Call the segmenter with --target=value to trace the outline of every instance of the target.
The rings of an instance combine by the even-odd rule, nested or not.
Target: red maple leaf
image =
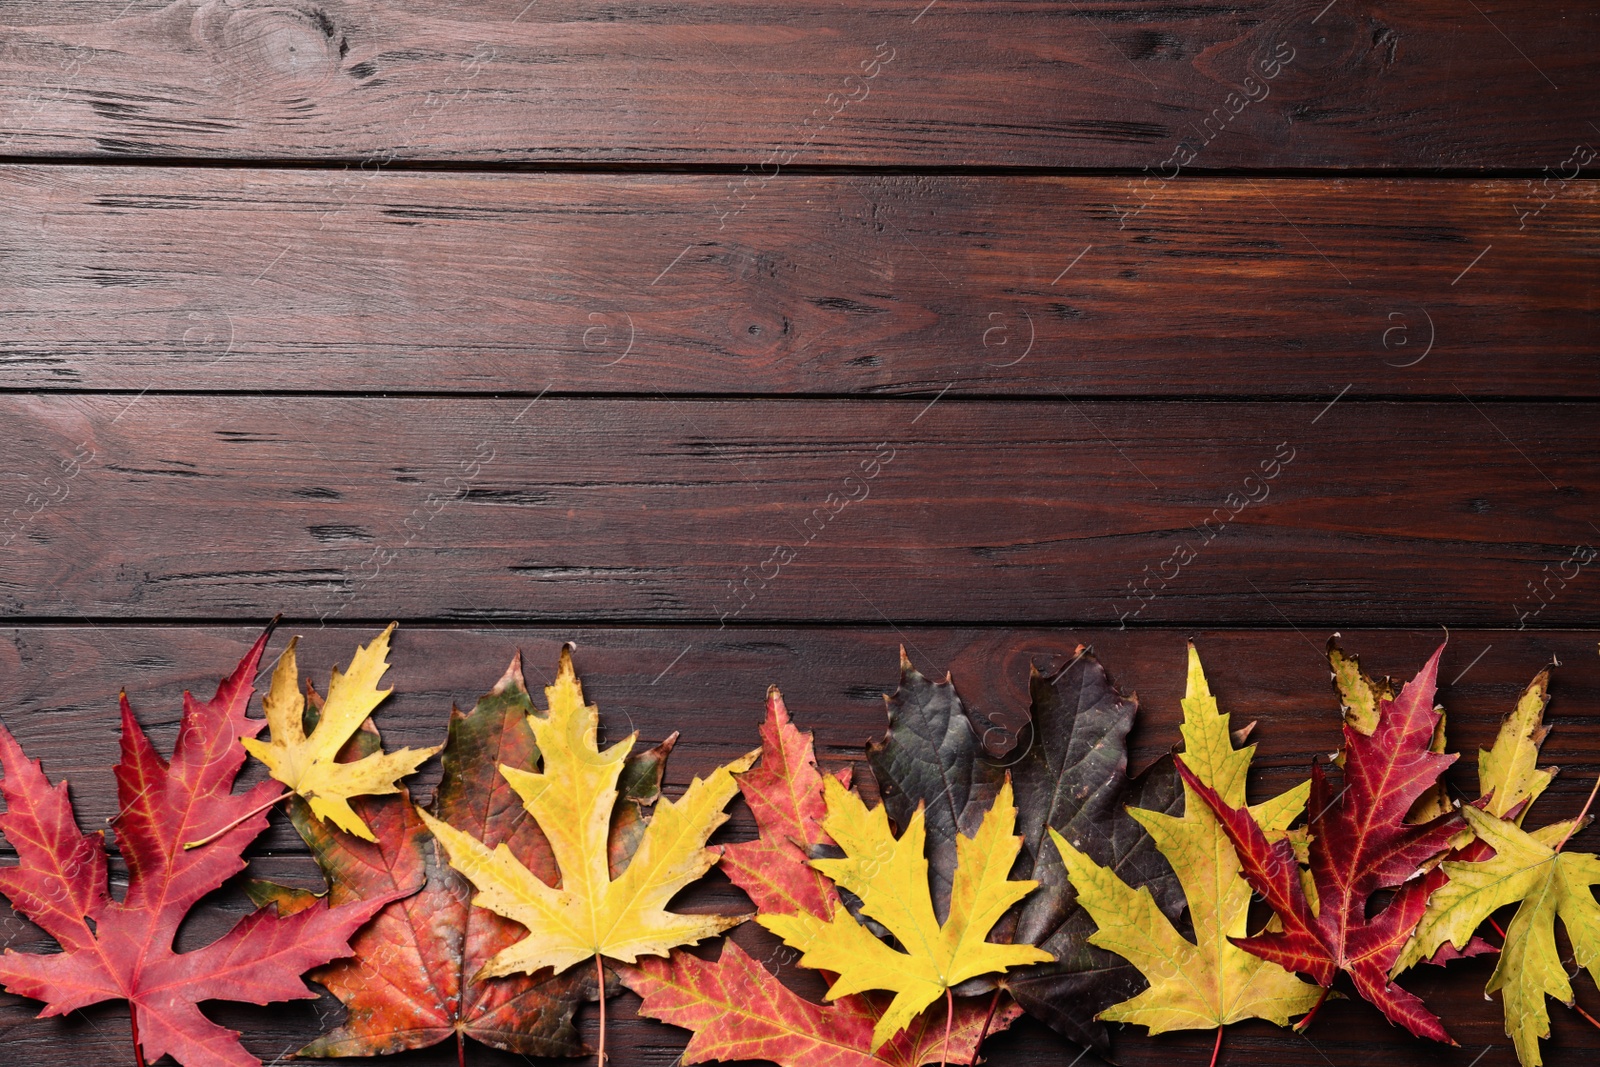
[[[878,994],[847,995],[824,1007],[800,998],[730,939],[725,941],[718,961],[706,961],[684,951],[673,951],[669,960],[645,958],[621,972],[625,984],[643,998],[639,1014],[694,1031],[680,1062],[767,1060],[786,1067],[912,1067],[937,1062],[968,1064],[976,1063],[981,1036],[1008,1027],[1022,1010],[1012,1002],[995,1010],[989,998],[965,998],[955,1007],[948,1051],[945,1046],[945,1019],[943,1010],[925,1012],[875,1052],[870,1051],[874,1026],[892,998]]]
[[[822,773],[816,766],[812,737],[794,727],[776,686],[768,688],[767,717],[760,729],[763,745],[760,765],[737,776],[739,787],[758,825],[760,835],[757,839],[724,846],[721,870],[750,897],[760,911],[770,913],[808,912],[822,918],[828,917],[839,898],[831,880],[807,863],[812,848],[833,843],[820,825],[826,814]],[[850,770],[846,768],[837,775],[843,785],[850,785]]]
[[[122,694],[122,759],[116,769],[120,808],[112,824],[131,879],[123,901],[110,896],[102,832],[83,834],[75,822],[65,781],[52,787],[37,761],[29,760],[9,732],[0,726],[0,765],[7,810],[0,818],[0,829],[19,853],[20,865],[0,871],[0,888],[15,908],[58,941],[64,951],[46,956],[7,950],[0,959],[0,981],[8,991],[46,1002],[41,1016],[61,1015],[103,1001],[124,999],[131,1005],[135,1058],[140,1066],[168,1054],[186,1067],[260,1067],[233,1032],[210,1021],[197,1008],[201,1000],[230,1000],[259,1004],[315,996],[299,977],[310,968],[349,953],[348,939],[387,899],[372,900],[333,909],[321,905],[288,918],[267,910],[249,915],[219,940],[192,952],[175,952],[173,940],[191,907],[246,866],[241,852],[268,824],[264,809],[200,849],[183,847],[258,807],[281,787],[269,780],[238,796],[231,790],[247,755],[239,739],[256,735],[265,721],[246,717],[254,675],[271,631],[269,627],[210,701],[202,704],[186,692],[181,726],[171,763],[159,757]]]
[[[1423,864],[1447,850],[1450,838],[1465,825],[1459,814],[1449,813],[1420,824],[1406,823],[1407,811],[1457,757],[1428,751],[1438,718],[1433,703],[1442,644],[1415,678],[1393,699],[1380,701],[1378,726],[1369,737],[1345,725],[1343,787],[1334,795],[1321,765],[1312,766],[1310,867],[1318,904],[1314,906],[1301,885],[1301,873],[1289,841],[1270,842],[1247,810],[1230,806],[1178,761],[1184,780],[1215,812],[1238,853],[1245,878],[1281,918],[1283,930],[1233,940],[1248,951],[1329,987],[1340,970],[1349,974],[1360,994],[1413,1034],[1456,1044],[1421,1000],[1388,980],[1389,970],[1423,914],[1432,880],[1419,874]],[[1380,890],[1397,888],[1392,900],[1369,919],[1367,902]]]

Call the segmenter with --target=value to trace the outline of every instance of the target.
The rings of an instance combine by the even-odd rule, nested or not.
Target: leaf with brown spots
[[[525,936],[523,927],[486,909],[470,906],[474,888],[450,864],[404,792],[397,796],[359,798],[353,802],[378,839],[372,844],[327,829],[297,798],[290,815],[326,873],[334,902],[399,891],[416,893],[385,908],[355,939],[356,956],[313,974],[347,1006],[347,1023],[301,1049],[299,1056],[365,1056],[428,1047],[453,1037],[460,1046],[469,1037],[492,1047],[532,1056],[578,1056],[587,1053],[571,1021],[578,1005],[597,994],[592,970],[478,977],[487,961]],[[535,876],[554,884],[559,873],[545,837],[499,768],[533,771],[540,757],[528,716],[544,716],[528,695],[518,656],[491,692],[482,697],[469,715],[454,711],[443,756],[443,776],[431,814],[470,833],[492,848],[503,843]],[[638,812],[657,797],[671,740],[628,760],[618,784],[623,795],[612,816],[611,863],[624,866],[638,843],[643,823]],[[377,748],[377,734],[369,727],[357,734],[340,758],[356,759]],[[277,896],[275,887],[255,887],[258,902]]]

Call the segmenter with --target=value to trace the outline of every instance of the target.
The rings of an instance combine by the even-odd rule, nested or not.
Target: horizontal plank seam
[[[547,400],[626,401],[657,404],[685,402],[835,403],[840,402],[921,405],[938,389],[920,386],[916,390],[879,386],[864,392],[747,393],[713,392],[602,392],[590,390],[401,390],[181,389],[0,386],[0,396],[51,396],[177,398],[432,400]],[[1065,393],[1042,384],[1036,392],[953,392],[941,394],[941,405],[1019,404],[1058,405],[1073,403],[1143,404],[1148,403],[1238,405],[1327,403],[1331,391],[1315,393],[1137,394]],[[1379,393],[1340,395],[1339,404],[1423,404],[1465,406],[1469,404],[1526,404],[1591,406],[1600,403],[1600,396],[1533,394],[1468,394],[1452,392],[1435,394]],[[0,365],[4,364],[4,351],[0,348]]]
[[[751,173],[755,163],[527,161],[467,161],[418,159],[388,162],[365,173],[387,173],[693,175],[718,176]],[[235,156],[226,158],[167,156],[68,155],[53,156],[0,155],[0,166],[249,170],[341,171],[371,163],[370,156],[312,158]],[[1549,167],[1452,167],[1426,168],[1413,166],[1291,167],[1189,167],[1183,169],[1187,179],[1276,179],[1299,180],[1375,178],[1393,180],[1525,180],[1544,178]],[[1092,167],[985,164],[903,165],[846,164],[792,164],[764,180],[826,176],[991,177],[1075,177],[1116,179],[1148,176],[1149,167]]]
[[[721,626],[715,617],[666,620],[634,617],[580,618],[493,615],[482,618],[409,617],[402,615],[373,616],[341,615],[336,623],[326,624],[317,616],[281,616],[279,629],[299,627],[342,628],[381,627],[398,620],[404,628],[464,631],[518,629],[637,630],[712,630],[732,632],[783,630],[881,630],[889,625],[881,616],[818,620],[744,619]],[[1124,628],[1146,632],[1237,633],[1346,629],[1364,632],[1418,633],[1447,627],[1451,635],[1469,633],[1489,635],[1505,633],[1588,634],[1591,630],[1568,626],[1495,627],[1439,621],[1430,625],[1398,626],[1312,619],[1293,622],[1266,619],[1246,624],[1237,622],[1131,621]],[[164,616],[160,618],[49,615],[45,616],[0,616],[0,631],[28,628],[49,629],[247,629],[265,627],[266,617],[257,622],[242,616]],[[1108,631],[1116,629],[1105,617],[1014,621],[960,621],[895,618],[893,627],[937,630],[1032,631],[1050,629]]]

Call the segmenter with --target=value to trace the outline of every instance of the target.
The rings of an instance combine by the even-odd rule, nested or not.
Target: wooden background
[[[1564,771],[1541,806],[1547,820],[1574,813],[1600,765],[1600,663],[1591,619],[1600,577],[1571,561],[1600,539],[1596,251],[1600,11],[1554,0],[1259,0],[1184,7],[1147,0],[817,0],[793,6],[710,0],[647,6],[565,1],[0,0],[0,715],[53,776],[69,776],[86,826],[112,814],[117,688],[167,745],[184,688],[205,692],[280,611],[318,677],[389,619],[401,620],[382,728],[398,743],[437,743],[450,703],[470,704],[521,647],[537,683],[567,638],[611,731],[685,732],[668,776],[674,786],[753,744],[765,686],[777,682],[829,761],[857,760],[894,683],[897,644],[928,674],[949,670],[982,717],[1018,723],[1030,662],[1046,668],[1084,640],[1142,700],[1136,765],[1175,743],[1184,638],[1197,637],[1224,706],[1260,723],[1257,789],[1283,789],[1338,737],[1321,645],[1337,629],[1374,671],[1409,676],[1449,629],[1443,677],[1462,793],[1475,788],[1473,759],[1533,673],[1557,657],[1547,757]],[[1458,1050],[1413,1041],[1359,1000],[1329,1003],[1307,1037],[1252,1023],[1230,1031],[1223,1064],[1498,1067],[1515,1062],[1479,962],[1408,978],[1463,1042]],[[36,1022],[34,1005],[0,994],[6,1060],[49,1067],[129,1061],[126,1012],[112,1006]],[[286,1006],[212,1009],[270,1063],[338,1017],[330,999]],[[682,1052],[684,1032],[636,1018],[631,994],[613,1012],[614,1064],[666,1067]],[[990,1062],[1017,1067],[1095,1061],[1027,1021],[991,1043]],[[1116,1045],[1125,1064],[1205,1063],[1210,1034],[1148,1039],[1128,1029]],[[1545,1062],[1576,1065],[1600,1053],[1600,1033],[1557,1004]],[[299,839],[278,825],[254,853],[268,874],[310,878]],[[4,911],[4,944],[44,952],[49,940]],[[732,905],[738,895],[716,874],[692,899]],[[453,1064],[443,1049],[396,1057],[399,1067]],[[184,932],[200,941],[232,921],[225,911]],[[763,959],[773,944],[749,926],[736,936]],[[474,1065],[522,1062],[475,1047]]]

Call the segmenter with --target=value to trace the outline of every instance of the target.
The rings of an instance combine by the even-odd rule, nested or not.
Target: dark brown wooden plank
[[[437,0],[380,3],[331,0],[316,4],[7,3],[8,53],[0,78],[5,151],[11,154],[404,160],[675,162],[762,164],[997,164],[1112,167],[1556,167],[1593,134],[1587,103],[1600,85],[1593,54],[1600,12],[1571,2],[1459,4],[1445,0],[1370,5],[1304,0],[1176,7],[1153,0],[1078,3],[897,0],[867,6],[836,0],[782,8],[731,0],[706,0],[623,13],[598,5],[500,0],[463,9]]]
[[[3,167],[0,180],[12,222],[0,277],[2,382],[25,388],[414,390],[781,393],[903,393],[1240,395],[1320,394],[1353,383],[1361,393],[1600,396],[1600,370],[1592,357],[1597,276],[1585,264],[1590,237],[1600,226],[1598,183],[1579,180],[1530,200],[1527,182],[1197,179],[1146,192],[1114,178],[783,177],[725,226],[716,218],[725,179],[687,176],[393,174],[214,169]]]
[[[1142,710],[1132,760],[1142,766],[1177,740],[1185,637],[1200,644],[1214,691],[1239,722],[1258,719],[1257,796],[1284,789],[1302,776],[1308,756],[1336,744],[1337,712],[1318,647],[1326,634],[1276,631],[901,629],[882,625],[860,629],[742,630],[501,627],[470,629],[400,628],[389,679],[396,691],[377,718],[394,743],[437,742],[449,703],[467,704],[496,677],[514,648],[524,650],[531,685],[548,675],[561,640],[574,639],[586,692],[599,703],[608,730],[638,729],[647,740],[681,728],[685,734],[669,772],[669,790],[750,746],[766,684],[777,682],[799,723],[816,731],[825,763],[859,758],[861,743],[884,724],[880,693],[894,688],[899,643],[928,674],[948,670],[984,721],[1017,724],[1030,662],[1048,670],[1081,642],[1091,642],[1124,687],[1139,690]],[[206,694],[255,636],[247,629],[138,626],[48,626],[0,630],[0,716],[53,776],[70,776],[80,820],[95,826],[112,812],[110,762],[116,758],[115,692],[123,685],[159,747],[170,747],[182,690]],[[1592,631],[1456,632],[1441,671],[1453,745],[1468,754],[1451,774],[1459,791],[1475,788],[1472,751],[1487,744],[1527,678],[1554,656],[1563,662],[1554,677],[1545,756],[1565,769],[1540,807],[1552,820],[1577,810],[1600,763],[1600,667]],[[1335,1063],[1467,1066],[1515,1063],[1500,1032],[1499,1007],[1480,997],[1489,967],[1472,964],[1414,974],[1409,981],[1445,1018],[1462,1043],[1460,1051],[1426,1046],[1383,1024],[1360,1001],[1330,1004],[1307,1041],[1263,1025],[1231,1030],[1223,1064],[1305,1065],[1322,1053]],[[19,998],[0,996],[0,1019],[15,1054],[41,1064],[125,1060],[127,1024],[117,1009],[94,1009],[68,1020],[30,1020],[31,1007]],[[249,1030],[251,1047],[266,1060],[300,1044],[337,1017],[338,1006],[325,1002],[260,1010],[214,1007],[215,1017]],[[1408,676],[1441,638],[1437,631],[1349,631],[1343,639],[1372,670]],[[633,1018],[634,1002],[625,997],[611,1017],[618,1063],[671,1064],[683,1046],[683,1033]],[[1131,1065],[1205,1061],[1210,1035],[1147,1040],[1129,1031],[1118,1040],[1121,1061]],[[990,1061],[1027,1067],[1063,1063],[1077,1053],[1040,1028],[1029,1026],[993,1045]],[[322,630],[302,627],[301,666],[317,676],[344,659],[369,630],[340,624]],[[1600,1035],[1553,1005],[1555,1033],[1546,1062],[1575,1063],[1600,1051]],[[280,825],[253,861],[259,874],[311,883],[311,867]],[[0,937],[18,951],[45,951],[49,943],[32,927],[0,909]],[[204,914],[184,936],[199,944],[226,927],[241,905],[228,895],[220,911]],[[737,893],[714,877],[693,902],[736,907]],[[736,937],[759,957],[777,962],[770,939],[747,926]],[[446,1067],[451,1052],[397,1058],[396,1063]],[[749,836],[748,816],[738,804],[729,839]],[[474,1064],[522,1062],[475,1049]],[[821,991],[790,967],[786,977],[812,996]]]
[[[1591,526],[1600,475],[1594,408],[1584,404],[1355,403],[1330,389],[1327,400],[1300,403],[560,400],[35,396],[0,401],[7,470],[2,608],[9,616],[258,619],[280,612],[299,618],[927,621],[1469,625],[1581,625],[1592,619]]]

